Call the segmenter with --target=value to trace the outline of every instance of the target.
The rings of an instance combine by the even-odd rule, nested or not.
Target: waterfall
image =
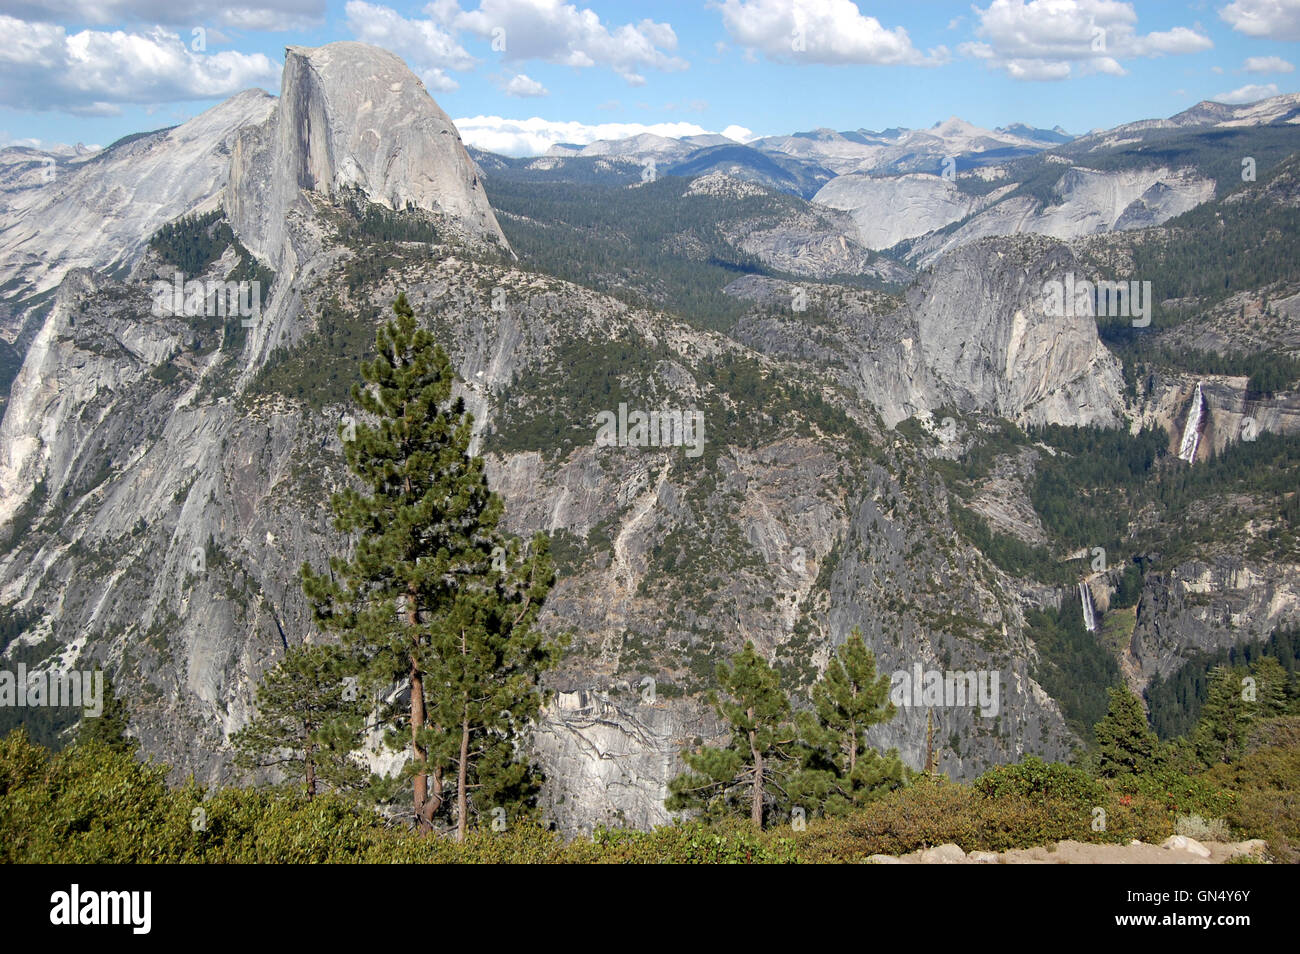
[[[1091,592],[1086,582],[1079,582],[1079,588],[1084,624],[1088,632],[1097,632],[1096,614]]]
[[[1203,399],[1201,382],[1197,382],[1181,441],[1178,456],[1189,463],[1194,462],[1200,439],[1200,428],[1203,412]]]

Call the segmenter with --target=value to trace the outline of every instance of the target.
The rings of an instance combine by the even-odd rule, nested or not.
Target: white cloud
[[[452,34],[430,20],[413,20],[405,18],[390,8],[357,0],[349,0],[345,7],[348,28],[358,40],[385,48],[403,58],[431,90],[448,91],[458,88],[458,83],[446,74],[446,70],[465,70],[473,67],[478,61],[461,47]]]
[[[277,31],[309,28],[324,23],[325,0],[255,0],[248,2],[223,3],[218,0],[0,0],[0,12],[25,21],[53,23],[66,21],[97,26],[137,23],[189,28],[216,25],[254,30]]]
[[[986,9],[972,8],[979,21],[976,34],[981,40],[962,44],[958,50],[965,55],[985,60],[990,67],[1000,69],[1012,78],[1027,80],[1062,80],[1074,75],[1102,74],[1125,76],[1122,60],[1194,53],[1213,47],[1212,40],[1197,29],[1179,26],[1169,30],[1141,34],[1137,32],[1137,15],[1131,3],[1114,0],[992,0]]]
[[[589,124],[573,121],[554,121],[541,118],[515,119],[481,115],[453,120],[464,142],[482,149],[510,156],[540,155],[557,142],[584,145],[600,140],[616,140],[647,133],[674,138],[707,134],[712,131],[692,123],[683,122],[650,124],[630,123],[611,123]],[[741,136],[753,138],[748,129],[732,125],[723,130],[722,134],[739,141]]]
[[[558,0],[481,0],[477,9],[463,10],[456,0],[433,0],[423,10],[449,30],[466,31],[493,42],[493,49],[508,64],[535,60],[578,68],[608,67],[632,85],[643,85],[642,69],[673,71],[687,69],[687,62],[675,55],[678,39],[671,25],[647,19],[620,25],[606,25],[595,11]]]
[[[1300,40],[1300,0],[1235,0],[1220,10],[1220,17],[1235,30],[1250,36],[1279,40]]]
[[[525,74],[516,74],[508,80],[499,84],[501,89],[509,96],[524,98],[548,96],[549,92],[543,84],[531,78]]]
[[[875,17],[864,16],[852,0],[724,0],[715,5],[721,13],[724,25],[732,40],[753,54],[756,50],[775,60],[824,64],[934,65],[948,60],[948,50],[941,46],[925,54],[914,47],[904,27],[886,28]]]
[[[1228,104],[1246,104],[1278,95],[1279,90],[1276,84],[1250,84],[1229,92],[1219,93],[1212,97],[1212,101]]]
[[[757,138],[751,130],[745,127],[737,125],[729,125],[721,131],[721,135],[738,142],[745,143],[749,142]]]
[[[1293,64],[1278,56],[1260,56],[1246,58],[1243,68],[1246,73],[1292,73],[1295,69]]]
[[[178,34],[157,26],[144,33],[83,31],[69,35],[61,25],[23,22],[0,14],[0,32],[7,40],[0,47],[0,68],[7,78],[0,86],[0,103],[19,109],[55,110],[84,115],[113,115],[120,111],[119,104],[146,104],[226,97],[255,85],[278,85],[280,66],[261,54],[246,54],[230,51],[207,54],[195,53]]]

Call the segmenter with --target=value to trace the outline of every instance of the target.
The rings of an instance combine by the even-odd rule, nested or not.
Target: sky
[[[176,125],[250,86],[277,93],[286,46],[358,40],[390,49],[415,71],[470,144],[510,155],[538,155],[555,142],[584,143],[648,131],[671,136],[718,132],[739,140],[817,129],[925,128],[955,115],[988,129],[1016,122],[1079,133],[1139,119],[1169,116],[1205,99],[1237,103],[1300,90],[1300,0],[967,0],[689,0],[575,0],[438,0],[410,3],[337,0],[0,0],[0,145],[107,144],[128,134]]]

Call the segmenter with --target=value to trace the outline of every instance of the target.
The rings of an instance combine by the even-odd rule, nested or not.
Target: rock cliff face
[[[1121,416],[1123,383],[1118,362],[1098,339],[1095,321],[1087,315],[1051,317],[1044,313],[1043,282],[1061,279],[1076,263],[1068,248],[1032,235],[988,240],[959,249],[922,274],[907,293],[904,307],[882,312],[878,304],[840,294],[821,303],[816,288],[807,293],[835,319],[833,331],[796,322],[773,324],[770,320],[742,324],[741,340],[789,357],[822,352],[818,360],[831,360],[842,381],[870,403],[889,427],[911,416],[936,412],[945,406],[1000,415],[1023,424],[1114,424]],[[792,292],[789,284],[757,276],[734,281],[728,292],[760,303],[789,302]]]
[[[925,236],[910,249],[908,259],[922,266],[933,264],[941,254],[986,237],[1028,232],[1067,240],[1096,233],[1157,225],[1214,197],[1214,182],[1187,170],[1156,168],[1104,172],[1074,166],[1062,173],[1051,202],[1044,204],[1027,195],[1012,196],[1016,183],[1001,186],[981,196],[963,192],[952,182],[935,175],[917,174],[881,178],[854,172],[831,180],[813,197],[815,202],[852,213],[862,244],[871,249],[887,249],[905,240]],[[962,221],[954,230],[944,228]]]
[[[72,268],[87,268],[123,274],[137,263],[150,236],[162,225],[186,214],[215,209],[229,173],[231,153],[240,129],[265,120],[274,107],[275,99],[256,89],[238,95],[179,126],[130,139],[94,155],[65,157],[7,188],[0,211],[0,284],[8,301],[52,290]],[[13,342],[25,311],[13,312],[0,308],[0,336]]]
[[[987,197],[961,193],[954,183],[939,176],[918,173],[892,177],[874,177],[860,172],[835,178],[822,187],[813,198],[814,202],[851,213],[861,242],[868,248],[880,250],[890,248],[904,240],[918,237],[962,219],[986,207],[1002,195],[998,191]]]
[[[317,48],[287,47],[280,100],[264,124],[244,131],[235,144],[224,204],[236,233],[256,255],[275,264],[281,260],[285,213],[301,204],[300,191],[330,193],[354,186],[371,201],[392,209],[418,208],[442,214],[474,236],[506,244],[473,165],[452,122],[428,94],[420,80],[394,54],[362,43],[340,42]]]
[[[1057,183],[1052,201],[1045,205],[1028,196],[1010,197],[991,204],[955,229],[928,236],[909,250],[909,259],[921,265],[932,264],[945,252],[984,237],[1031,232],[1060,239],[1072,239],[1107,231],[1139,228],[1160,224],[1214,197],[1215,182],[1186,169],[1151,168],[1102,172],[1078,167],[1068,169]]]

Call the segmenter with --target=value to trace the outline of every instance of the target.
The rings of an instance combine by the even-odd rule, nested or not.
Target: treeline
[[[1287,673],[1282,689],[1286,701],[1285,708],[1293,710],[1300,706],[1300,683],[1295,676],[1300,664],[1300,629],[1276,630],[1268,639],[1198,654],[1168,676],[1154,678],[1145,692],[1151,725],[1162,739],[1169,739],[1189,733],[1194,727],[1209,697],[1212,674],[1220,667],[1258,674],[1261,659],[1273,659]]]
[[[149,247],[166,262],[176,267],[187,280],[198,277],[224,254],[227,248],[234,248],[239,260],[223,280],[237,282],[260,282],[261,307],[269,301],[276,272],[263,264],[239,242],[220,208],[207,213],[188,215],[160,227],[149,240]],[[237,336],[242,347],[243,331],[238,319],[227,319],[227,334]]]
[[[669,176],[631,187],[619,185],[521,182],[498,178],[487,179],[485,187],[508,240],[524,262],[545,272],[637,304],[667,309],[700,327],[716,330],[727,328],[752,306],[721,291],[725,286],[745,273],[773,274],[757,258],[739,253],[721,235],[719,223],[778,216],[803,204],[792,197],[769,195],[729,198],[703,195],[683,197],[690,180]]]
[[[1227,200],[1205,203],[1165,223],[1161,233],[1132,246],[1133,272],[1157,288],[1155,318],[1168,320],[1158,301],[1169,299],[1197,298],[1204,307],[1238,292],[1263,288],[1276,282],[1300,279],[1300,207],[1264,195],[1271,186],[1295,192],[1300,161],[1293,156],[1267,172],[1260,171],[1258,182],[1240,185],[1240,190]],[[1240,183],[1240,165],[1234,180]]]
[[[1038,652],[1038,661],[1033,675],[1046,692],[1059,703],[1068,725],[1087,742],[1092,742],[1092,726],[1106,714],[1106,690],[1120,683],[1121,673],[1114,656],[1084,625],[1079,595],[1074,591],[1067,591],[1060,609],[1029,610],[1025,617],[1030,635]]]
[[[1107,328],[1099,323],[1099,331],[1105,341],[1117,351],[1125,366],[1124,376],[1127,384],[1134,383],[1137,377],[1148,373],[1151,367],[1174,369],[1198,374],[1248,377],[1247,390],[1254,395],[1270,395],[1293,388],[1300,379],[1300,360],[1284,352],[1273,350],[1250,353],[1223,353],[1167,347],[1149,348],[1139,339],[1126,334],[1108,335]]]
[[[1050,425],[1029,430],[1030,436],[1055,448],[1057,455],[1041,455],[1030,494],[1032,504],[1048,530],[1056,539],[1069,546],[1115,546],[1123,537],[1143,489],[1149,480],[1159,458],[1167,452],[1170,437],[1163,428],[1145,427],[1136,437],[1124,429]]]

